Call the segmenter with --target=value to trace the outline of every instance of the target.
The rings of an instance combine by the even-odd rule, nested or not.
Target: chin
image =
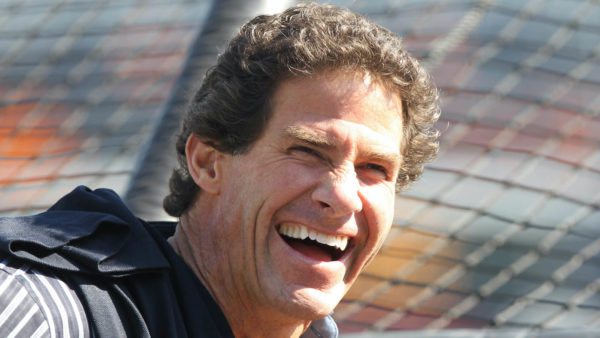
[[[345,288],[323,291],[312,288],[303,288],[295,291],[293,296],[294,300],[292,304],[290,304],[293,308],[294,316],[300,318],[307,320],[318,320],[332,313],[335,308],[341,300],[345,292]]]

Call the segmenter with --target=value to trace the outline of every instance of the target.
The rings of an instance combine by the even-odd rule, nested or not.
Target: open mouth
[[[288,224],[282,224],[278,230],[279,234],[290,247],[304,255],[313,259],[321,261],[336,261],[342,258],[349,248],[352,240],[346,236],[335,236],[319,233],[313,230],[308,230],[304,225]]]

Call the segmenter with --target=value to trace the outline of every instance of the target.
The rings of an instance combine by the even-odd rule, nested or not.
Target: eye
[[[294,146],[290,148],[291,151],[295,151],[304,152],[310,154],[317,155],[318,153],[312,149],[308,147],[304,146]]]
[[[389,175],[388,171],[384,166],[372,163],[367,163],[360,166],[359,169],[361,169],[365,172],[371,177],[378,179],[384,180],[388,180],[389,179]]]
[[[313,149],[309,147],[305,146],[294,146],[289,149],[290,152],[300,152],[305,154],[308,155],[316,157],[320,159],[322,158],[322,155],[320,153]]]

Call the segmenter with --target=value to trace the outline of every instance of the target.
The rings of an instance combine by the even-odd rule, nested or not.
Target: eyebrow
[[[304,143],[305,143],[322,148],[331,149],[335,148],[336,145],[335,138],[322,133],[311,131],[301,128],[294,126],[289,126],[284,129],[282,134],[287,138],[293,138]]]
[[[394,166],[394,169],[397,170],[401,165],[401,161],[402,157],[400,154],[387,152],[382,152],[368,151],[363,154],[364,157],[379,163],[388,163]]]
[[[282,134],[287,138],[293,138],[303,143],[326,149],[334,149],[336,146],[336,142],[335,137],[310,130],[303,129],[296,126],[289,126],[284,129]],[[395,169],[400,167],[402,157],[399,153],[387,152],[383,152],[370,149],[362,152],[361,156],[368,159],[376,162],[392,164]]]

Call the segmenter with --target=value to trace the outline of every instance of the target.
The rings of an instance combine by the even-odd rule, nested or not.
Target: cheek
[[[279,164],[275,169],[263,173],[261,178],[262,182],[268,182],[268,185],[284,193],[286,192],[295,193],[299,191],[303,191],[319,182],[322,172],[319,168],[303,164],[292,162]]]
[[[368,202],[369,207],[366,212],[367,221],[369,225],[369,237],[373,238],[376,242],[376,247],[380,247],[390,230],[393,220],[395,196],[395,193],[383,187],[368,187],[364,195]]]
[[[395,198],[396,196],[394,191],[386,186],[369,186],[363,187],[363,195],[370,207],[376,215],[373,215],[381,221],[382,219],[386,223],[391,223],[393,218]]]

